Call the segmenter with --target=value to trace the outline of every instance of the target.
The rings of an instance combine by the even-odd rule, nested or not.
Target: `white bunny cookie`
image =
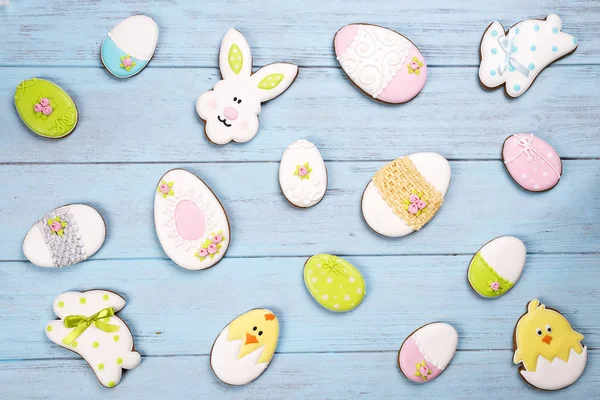
[[[49,339],[61,346],[81,355],[93,370],[101,384],[107,387],[112,387],[118,384],[121,378],[122,369],[132,369],[138,366],[141,360],[140,354],[133,350],[133,338],[128,326],[115,314],[125,306],[125,299],[113,292],[102,290],[91,290],[84,292],[66,292],[60,295],[54,300],[53,307],[54,312],[61,319],[48,322],[46,329],[46,333]]]
[[[261,103],[272,99],[283,93],[294,81],[298,72],[298,66],[287,63],[276,63],[265,66],[252,74],[252,59],[250,47],[242,34],[235,29],[231,28],[222,40],[219,56],[219,67],[223,79],[216,84],[213,90],[203,93],[196,102],[196,109],[199,116],[205,123],[205,134],[211,142],[222,145],[232,141],[240,143],[247,142],[253,139],[258,131],[259,125],[258,115],[261,110]]]
[[[551,14],[544,20],[527,20],[518,23],[505,32],[503,26],[498,22],[494,22],[487,28],[481,43],[481,61],[479,75],[481,81],[487,88],[494,88],[506,83],[506,91],[510,97],[518,97],[526,92],[540,72],[547,66],[558,59],[574,51],[578,47],[576,38],[568,34],[561,32],[562,22],[558,15]]]

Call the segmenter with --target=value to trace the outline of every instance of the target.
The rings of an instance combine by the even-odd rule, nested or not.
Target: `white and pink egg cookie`
[[[350,24],[341,28],[336,34],[334,40],[334,50],[342,68],[355,85],[375,99],[387,103],[397,104],[409,101],[419,94],[423,88],[427,77],[427,66],[423,56],[418,48],[408,39],[395,31],[379,26],[367,24]]]
[[[529,191],[537,192],[544,191],[551,189],[558,184],[562,174],[562,161],[552,145],[530,133],[528,134],[516,134],[512,135],[506,139],[503,145],[502,152],[503,161],[510,175],[517,184]]]

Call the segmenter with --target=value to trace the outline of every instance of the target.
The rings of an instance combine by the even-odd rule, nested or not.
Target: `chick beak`
[[[259,342],[256,337],[257,336],[252,335],[248,333],[246,333],[246,340],[245,344],[259,343]]]
[[[542,339],[543,342],[549,345],[553,338],[549,335],[544,335],[544,337]]]

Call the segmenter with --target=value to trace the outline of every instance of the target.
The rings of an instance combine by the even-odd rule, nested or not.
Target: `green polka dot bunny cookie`
[[[106,387],[112,387],[118,384],[121,379],[122,369],[132,369],[138,366],[141,360],[140,354],[134,350],[133,337],[127,325],[115,314],[125,306],[125,300],[115,293],[104,290],[92,290],[84,292],[66,292],[60,295],[54,300],[53,307],[54,312],[60,319],[49,322],[46,326],[46,333],[49,339],[55,343],[82,356],[93,370],[101,384]]]

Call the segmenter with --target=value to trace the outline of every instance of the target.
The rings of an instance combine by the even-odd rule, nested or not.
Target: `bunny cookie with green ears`
[[[223,145],[232,141],[240,143],[247,142],[253,139],[257,133],[259,126],[258,114],[261,110],[261,104],[278,96],[288,89],[295,79],[298,73],[298,66],[288,63],[275,63],[264,66],[252,75],[252,59],[250,47],[242,34],[235,29],[231,28],[224,37],[221,43],[219,58],[219,67],[223,79],[218,82],[211,91],[203,93],[196,102],[196,111],[205,124],[205,134],[210,141],[216,144]]]

